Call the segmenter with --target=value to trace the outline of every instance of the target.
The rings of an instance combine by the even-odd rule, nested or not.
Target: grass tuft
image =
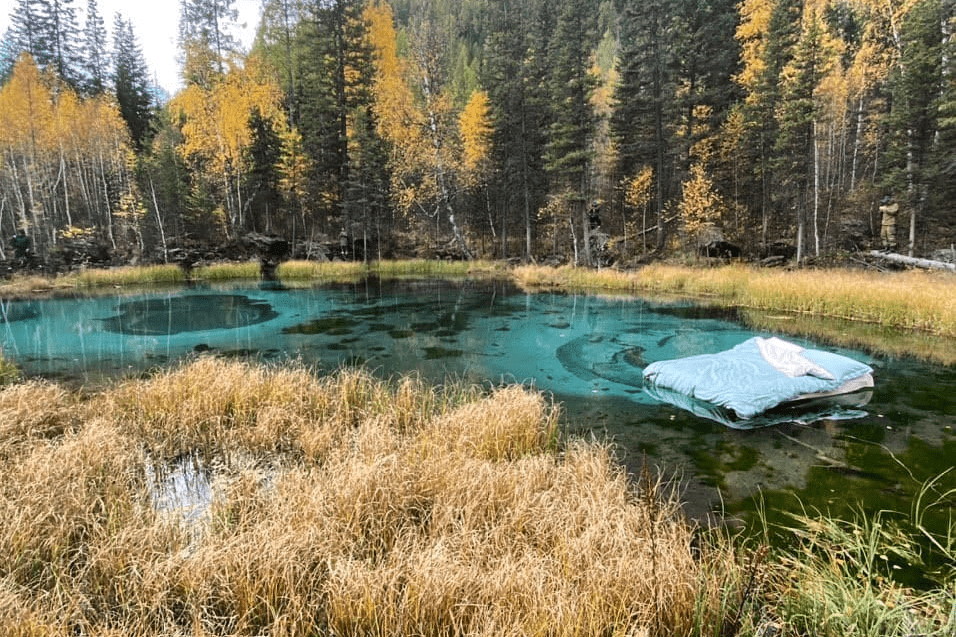
[[[304,260],[285,261],[278,266],[277,273],[278,278],[283,281],[338,282],[351,282],[359,280],[368,274],[368,269],[365,264],[358,262],[319,262]]]
[[[486,390],[454,384],[433,388],[414,378],[382,382],[363,370],[347,369],[320,379],[302,367],[261,365],[202,357],[147,379],[131,380],[82,396],[49,383],[27,382],[0,389],[0,619],[37,634],[212,635],[310,634],[633,635],[949,635],[956,624],[950,575],[940,573],[940,589],[918,592],[895,585],[882,555],[916,559],[914,538],[902,536],[881,518],[854,524],[807,517],[795,520],[792,547],[776,554],[718,531],[699,530],[685,520],[677,497],[646,471],[635,481],[625,474],[607,443],[560,439],[557,409],[540,394],[517,386]],[[178,492],[185,505],[181,511],[164,494],[177,467],[211,490]],[[949,497],[928,486],[917,509],[945,507]],[[953,539],[938,538],[935,545],[952,555]]]
[[[320,379],[297,367],[270,367],[204,357],[150,379],[126,381],[81,400],[48,384],[26,384],[0,391],[0,402],[19,425],[5,429],[4,485],[0,491],[0,595],[40,632],[100,633],[121,625],[127,634],[312,634],[527,634],[586,635],[625,632],[649,625],[664,608],[669,631],[680,632],[691,622],[697,568],[690,550],[693,527],[684,521],[676,498],[660,502],[651,516],[606,446],[557,440],[557,410],[540,395],[516,386],[487,391],[453,385],[432,389],[413,379],[385,383],[358,369]],[[202,519],[188,524],[154,510],[149,464],[197,452],[202,471],[211,473],[214,494]],[[60,406],[45,418],[13,409],[22,404]],[[634,573],[647,572],[656,561],[659,578],[634,578]],[[66,426],[66,412],[77,420]]]
[[[194,280],[211,281],[224,281],[248,279],[258,279],[260,276],[260,265],[258,261],[248,261],[244,262],[232,262],[214,263],[197,267],[192,270],[190,275]]]
[[[89,268],[63,276],[64,282],[72,283],[75,287],[85,289],[93,289],[101,287],[109,287],[151,284],[175,284],[182,283],[185,279],[185,275],[182,269],[175,264],[138,267],[121,267],[105,269],[97,269]]]
[[[792,531],[798,540],[793,548],[784,552],[774,573],[776,580],[771,587],[770,606],[781,624],[798,634],[810,634],[822,637],[905,635],[951,635],[956,631],[956,592],[950,583],[929,591],[914,591],[895,582],[893,572],[901,564],[920,565],[919,539],[894,523],[889,512],[879,512],[870,516],[860,515],[856,520],[837,520],[824,517],[795,516],[796,526]]]

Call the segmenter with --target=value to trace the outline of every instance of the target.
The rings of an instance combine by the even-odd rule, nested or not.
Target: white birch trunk
[[[817,133],[817,123],[815,120],[812,127],[813,135],[814,175],[813,198],[813,214],[814,252],[815,256],[819,256],[820,252],[819,226],[818,222],[820,190],[820,170],[819,143]]]

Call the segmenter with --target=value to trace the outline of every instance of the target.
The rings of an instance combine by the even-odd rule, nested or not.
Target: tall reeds
[[[942,577],[938,589],[916,591],[894,582],[894,569],[922,565],[920,541],[925,539],[895,523],[891,512],[878,512],[874,515],[861,515],[855,520],[838,520],[817,516],[795,516],[796,525],[792,530],[797,541],[780,555],[780,567],[773,572],[769,606],[778,622],[796,633],[827,637],[842,637],[849,634],[871,637],[890,635],[956,635],[956,591],[953,587],[952,568]],[[947,556],[952,566],[954,554]]]

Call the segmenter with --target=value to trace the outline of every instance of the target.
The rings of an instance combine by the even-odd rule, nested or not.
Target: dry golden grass
[[[855,321],[949,337],[956,335],[956,277],[949,273],[913,271],[894,273],[881,273],[840,270],[771,270],[735,265],[716,268],[697,268],[663,265],[652,265],[635,272],[623,272],[607,269],[598,271],[567,267],[522,266],[514,269],[513,274],[518,284],[530,289],[551,288],[618,291],[632,293],[677,294],[713,300],[723,305]]]
[[[327,281],[346,282],[358,280],[367,275],[368,271],[366,265],[360,262],[319,262],[304,260],[292,260],[281,263],[277,269],[277,276],[284,281],[308,281],[323,282]]]
[[[692,527],[681,515],[678,502],[648,480],[640,490],[628,481],[606,445],[557,441],[557,411],[541,395],[513,386],[487,393],[460,387],[430,388],[411,378],[388,384],[356,370],[320,380],[299,368],[274,368],[203,358],[150,379],[129,381],[82,398],[47,384],[31,383],[1,390],[4,481],[0,501],[0,617],[14,615],[35,634],[336,634],[340,635],[471,634],[625,635],[652,629],[658,634],[685,634],[694,622],[700,567],[691,554]],[[201,522],[185,523],[152,507],[150,466],[196,451],[214,462],[214,498]]]
[[[828,581],[831,563],[795,567],[788,553],[777,563],[722,534],[702,534],[682,516],[678,500],[645,472],[636,483],[626,477],[607,444],[558,439],[558,412],[542,395],[516,386],[487,391],[458,386],[431,388],[412,378],[386,383],[354,369],[320,379],[297,367],[267,367],[204,357],[146,380],[132,380],[82,396],[43,382],[0,388],[0,626],[5,634],[54,635],[759,635],[771,617],[782,635],[802,634],[794,626],[818,625],[828,617],[787,616],[809,606],[801,590],[832,590],[835,604],[870,604],[869,589]],[[157,505],[157,490],[175,466],[193,466],[196,482],[211,478],[211,498],[194,496],[198,514]],[[892,592],[898,604],[916,603],[924,614],[904,627],[923,634],[952,628],[953,595],[940,591],[923,597]]]
[[[242,279],[259,279],[261,271],[260,263],[256,260],[241,262],[230,262],[212,263],[200,266],[193,269],[190,274],[191,278],[198,280],[209,281],[224,281]]]
[[[374,275],[383,278],[429,277],[436,278],[447,278],[489,276],[508,277],[507,266],[501,263],[489,261],[448,261],[417,259],[393,261],[373,261],[367,264],[358,262],[317,262],[296,260],[282,263],[277,270],[280,279],[294,282],[305,281],[325,282],[330,281],[343,282],[353,281],[369,275]]]
[[[168,283],[182,283],[185,279],[185,273],[179,266],[172,264],[163,265],[118,267],[114,268],[102,269],[88,268],[59,278],[80,288],[89,288]]]

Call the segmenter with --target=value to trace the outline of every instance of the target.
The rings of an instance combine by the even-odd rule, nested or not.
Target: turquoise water
[[[449,377],[489,385],[517,382],[543,390],[563,406],[565,427],[572,434],[612,438],[627,469],[635,472],[647,461],[674,478],[693,518],[748,516],[762,499],[776,511],[810,508],[843,513],[855,505],[906,510],[920,484],[952,468],[956,454],[956,371],[911,360],[873,358],[862,353],[836,350],[874,366],[876,386],[868,403],[847,420],[825,419],[809,424],[791,423],[747,431],[735,430],[654,400],[642,390],[641,371],[651,361],[722,351],[758,334],[727,314],[717,314],[685,304],[663,305],[638,299],[566,294],[525,294],[501,282],[370,282],[302,290],[219,286],[89,298],[0,302],[0,340],[4,354],[28,374],[56,378],[72,384],[93,384],[162,366],[201,351],[271,360],[297,359],[322,371],[360,363],[384,377],[414,372],[439,383]],[[951,470],[939,484],[940,493],[955,486]],[[807,340],[790,339],[811,347],[823,347]]]

